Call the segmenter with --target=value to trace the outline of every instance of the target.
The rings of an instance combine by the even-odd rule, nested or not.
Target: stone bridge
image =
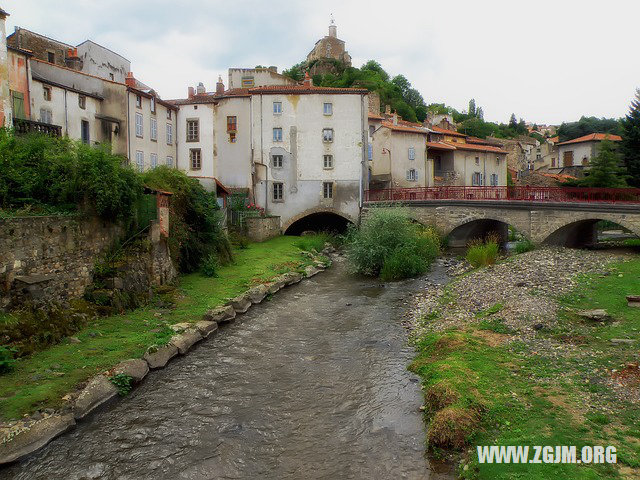
[[[483,237],[492,232],[499,234],[502,240],[506,242],[509,224],[535,244],[545,243],[571,247],[588,246],[596,242],[596,222],[604,220],[613,222],[640,236],[640,205],[628,204],[603,203],[537,202],[498,200],[420,200],[416,201],[394,203],[393,206],[404,208],[414,220],[424,225],[432,225],[449,238],[449,245],[453,247],[465,246],[469,240]],[[362,214],[366,215],[369,210],[381,205],[374,202],[366,202]]]

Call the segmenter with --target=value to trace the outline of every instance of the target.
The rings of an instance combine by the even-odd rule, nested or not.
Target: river
[[[0,478],[63,480],[98,479],[428,479],[450,478],[432,472],[424,453],[425,429],[419,408],[422,402],[418,379],[405,369],[414,355],[401,322],[406,300],[429,281],[444,282],[447,276],[439,265],[425,278],[387,284],[349,277],[339,257],[331,269],[286,290],[250,310],[185,356],[171,362],[164,370],[153,372],[131,394],[99,412],[24,461],[0,471]]]

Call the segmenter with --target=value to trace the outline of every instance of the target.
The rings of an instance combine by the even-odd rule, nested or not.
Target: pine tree
[[[477,113],[476,110],[476,104],[475,99],[472,98],[469,102],[468,109],[468,115],[472,117],[475,117]]]
[[[518,122],[516,117],[514,112],[511,116],[508,125],[510,128],[517,129]]]
[[[615,149],[616,145],[611,140],[604,140],[599,144],[598,153],[590,162],[591,167],[586,178],[579,181],[579,185],[589,187],[617,188],[628,187],[626,180],[628,176],[625,168],[621,166],[620,158]]]
[[[629,182],[636,187],[640,187],[640,89],[637,88],[635,98],[631,103],[629,112],[621,122],[622,126],[622,140],[621,145],[624,162],[630,176]]]

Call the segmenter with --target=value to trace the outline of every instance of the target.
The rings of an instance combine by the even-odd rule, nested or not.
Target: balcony
[[[52,136],[61,137],[62,135],[62,127],[60,126],[46,123],[33,121],[24,119],[13,118],[14,130],[17,135],[23,135],[31,133],[40,133]]]

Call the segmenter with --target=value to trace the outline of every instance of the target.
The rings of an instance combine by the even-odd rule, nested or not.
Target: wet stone
[[[195,326],[203,337],[206,338],[217,331],[219,325],[215,322],[202,320],[196,323]]]
[[[74,414],[76,419],[80,419],[84,417],[99,406],[117,395],[117,389],[109,379],[103,375],[99,375],[90,380],[89,384],[84,388],[76,400],[74,408]]]
[[[136,382],[142,381],[149,371],[149,366],[146,360],[140,359],[129,359],[131,360],[126,360],[117,365],[114,369],[114,374],[124,374],[130,376]]]
[[[174,357],[178,354],[178,348],[174,345],[171,344],[146,352],[143,358],[148,364],[151,369],[162,368]]]
[[[190,329],[179,335],[172,337],[171,342],[175,346],[176,346],[180,354],[183,355],[187,353],[191,348],[194,344],[202,340],[203,338],[199,331],[196,329]]]
[[[222,323],[229,322],[235,319],[236,312],[232,305],[226,305],[207,311],[203,317],[203,320],[208,321],[212,321],[218,323]]]

